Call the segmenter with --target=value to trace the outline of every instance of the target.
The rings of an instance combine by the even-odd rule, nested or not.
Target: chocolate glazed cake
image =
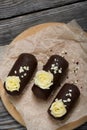
[[[36,69],[37,65],[37,61],[34,55],[26,53],[22,53],[18,58],[14,65],[13,66],[7,77],[5,82],[4,83],[4,87],[7,93],[11,95],[17,95],[21,94],[21,93],[27,84],[30,80]]]
[[[67,71],[68,67],[68,62],[62,57],[58,55],[52,55],[47,62],[43,67],[43,70],[42,71],[38,71],[36,74],[35,78],[35,82],[32,88],[33,93],[38,97],[43,99],[47,99],[50,95],[52,91],[60,85],[61,79],[61,77],[62,79],[64,75],[65,77],[65,72]]]
[[[63,119],[71,110],[77,101],[80,95],[80,92],[78,88],[76,88],[78,87],[72,84],[66,83],[59,92],[53,101],[48,110],[48,112],[53,118],[58,119]]]

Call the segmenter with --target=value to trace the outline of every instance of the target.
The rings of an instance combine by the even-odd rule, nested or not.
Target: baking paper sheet
[[[12,44],[6,47],[0,47],[0,60],[1,58],[0,65],[1,74],[0,72],[0,78],[4,81],[9,71],[12,67],[12,66],[19,55],[20,54],[25,52],[27,53],[31,53],[36,56],[36,57],[38,61],[38,70],[41,70],[43,66],[51,55],[56,54],[63,56],[67,59],[69,63],[69,66],[68,79],[66,75],[66,77],[59,88],[54,92],[52,94],[48,100],[46,101],[40,100],[42,99],[37,99],[33,94],[31,90],[32,86],[34,82],[34,76],[31,81],[27,86],[22,95],[17,97],[13,97],[9,96],[9,100],[11,101],[22,116],[25,122],[27,129],[28,130],[54,130],[64,125],[77,120],[86,115],[87,115],[87,37],[85,33],[81,28],[76,22],[77,21],[71,21],[71,22],[67,24],[50,26],[33,35],[26,38],[22,40],[15,42],[15,44]],[[62,121],[58,121],[54,119],[48,115],[47,111],[50,105],[56,94],[65,82],[72,83],[76,84],[80,90],[81,93],[80,98],[76,105],[66,119]],[[74,74],[74,70],[76,66],[76,62],[79,62],[78,69],[78,71],[76,75]],[[68,52],[65,55],[64,52]],[[6,49],[8,50],[6,52],[5,48]],[[3,51],[4,52],[6,53],[4,55]],[[85,108],[84,106],[85,103]]]

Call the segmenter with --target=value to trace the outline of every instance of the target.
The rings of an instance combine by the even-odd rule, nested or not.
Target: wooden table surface
[[[87,31],[87,0],[0,0],[0,45],[4,45],[8,44],[19,34],[24,30],[34,25],[46,22],[64,22],[66,23],[73,19],[76,19],[77,21],[84,30]],[[8,113],[4,107],[2,102],[0,100],[0,130],[25,130],[27,129],[23,127],[14,120]],[[77,129],[75,130],[87,130],[87,123],[85,123],[85,124]]]

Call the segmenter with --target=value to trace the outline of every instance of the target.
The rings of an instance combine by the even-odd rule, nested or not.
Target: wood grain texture
[[[28,13],[34,12],[46,9],[57,7],[72,3],[78,2],[79,1],[83,1],[81,0],[0,0],[0,19],[3,19],[13,17],[20,15],[22,15]]]
[[[23,127],[14,120],[9,114],[3,105],[2,101],[0,99],[0,130],[25,130],[27,129]]]
[[[5,90],[4,90],[2,82],[0,80],[0,96],[3,103],[6,109],[9,113],[9,115],[10,113],[12,117],[23,126],[26,126],[24,120],[23,121],[22,117],[16,109],[12,104],[11,101],[10,103],[6,92]],[[9,104],[9,105],[8,106],[8,104]],[[15,112],[14,113],[14,111],[15,111]]]
[[[76,19],[83,28],[83,29],[87,31],[87,0],[0,0],[0,44],[4,45],[10,43],[13,39],[15,37],[24,30],[31,26],[41,23],[48,22],[56,21],[63,22],[67,22],[73,19]],[[0,99],[0,130],[27,130],[19,124],[11,117],[3,106],[3,105]],[[83,126],[75,130],[87,130],[87,124],[84,124]],[[79,2],[82,1],[84,2]],[[80,3],[77,3],[78,2]]]
[[[27,129],[23,127],[19,124],[12,118],[4,107],[2,102],[0,99],[0,130],[25,130]],[[85,124],[80,127],[74,130],[87,130],[87,125]]]
[[[61,7],[48,10],[35,13],[25,15],[14,18],[4,20],[0,20],[0,44],[7,44],[11,42],[14,37],[15,37],[24,30],[31,26],[42,23],[47,22],[55,22],[53,21],[62,22],[68,22],[73,19],[76,19],[79,24],[83,27],[83,29],[87,31],[87,1],[83,2],[78,3],[65,6]]]
[[[10,116],[8,116],[7,121],[6,118],[4,120],[2,120],[1,124],[3,125],[2,128],[4,128],[4,129],[9,128],[10,129],[10,128],[13,129],[14,128],[15,130],[17,130],[19,126],[19,124],[17,124],[12,119],[10,119]],[[25,31],[26,35],[24,35],[22,34],[22,37],[27,37],[28,34],[27,31]],[[1,90],[1,98],[3,96],[3,92],[2,89],[0,89]],[[85,127],[79,128],[79,130],[85,130],[83,128],[86,128],[86,126]],[[61,128],[61,130],[66,130],[67,127]],[[21,36],[20,36],[16,38],[16,41],[18,39],[19,40]],[[11,128],[9,124],[13,123],[13,124],[11,125]],[[33,33],[33,31],[35,31],[33,27],[33,31],[31,33]],[[73,126],[78,123],[73,124]],[[6,125],[7,124],[7,126],[5,127],[4,124]],[[22,127],[20,126],[20,129],[22,129]],[[7,103],[6,99],[5,100],[6,102],[5,103]],[[37,31],[38,31],[38,28],[37,28]],[[4,94],[4,96],[7,94]],[[32,28],[30,30],[32,30]],[[15,126],[15,124],[17,125]],[[68,125],[68,127],[70,126]],[[82,123],[82,121],[81,122]],[[24,130],[24,128],[23,129]],[[62,24],[61,24],[62,25]],[[4,101],[4,100],[3,101]],[[5,105],[5,104],[4,105]],[[87,118],[86,118],[87,119]],[[13,122],[14,122],[14,123]],[[70,129],[69,129],[70,130]],[[77,130],[78,130],[78,129]]]

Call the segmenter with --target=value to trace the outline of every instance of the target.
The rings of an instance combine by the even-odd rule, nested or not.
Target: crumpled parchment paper
[[[36,57],[38,61],[38,70],[41,70],[43,65],[45,64],[50,56],[54,54],[58,54],[65,57],[68,60],[69,64],[69,70],[68,74],[65,79],[62,83],[60,87],[53,93],[47,101],[44,101],[40,99],[37,99],[33,94],[31,90],[33,83],[34,78],[33,77],[30,83],[29,83],[24,91],[21,95],[17,97],[13,97],[9,96],[9,100],[11,101],[22,116],[25,122],[27,129],[28,130],[54,130],[64,125],[77,120],[86,115],[87,115],[87,38],[86,34],[81,28],[75,21],[72,21],[67,24],[50,26],[42,30],[31,36],[25,38],[25,39],[15,42],[15,44],[7,45],[9,46],[0,47],[0,78],[1,78],[3,82],[8,74],[19,54],[26,52],[27,53],[31,53],[36,56]],[[79,100],[71,112],[63,121],[59,121],[54,119],[48,115],[47,111],[50,105],[56,94],[65,82],[72,83],[76,84],[80,90],[81,94]],[[78,68],[77,72],[75,75],[74,71],[77,67]],[[78,65],[76,64],[78,61]],[[67,52],[67,54],[64,53]],[[84,106],[85,103],[85,108]]]

